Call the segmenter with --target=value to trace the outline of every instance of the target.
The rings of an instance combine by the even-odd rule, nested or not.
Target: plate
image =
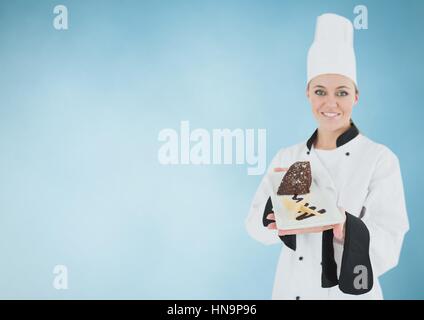
[[[332,193],[329,189],[319,187],[313,175],[310,189],[310,193],[302,195],[276,195],[285,172],[274,172],[270,174],[273,191],[271,197],[277,228],[283,230],[299,229],[337,224],[342,223],[345,218],[336,205],[337,201]]]

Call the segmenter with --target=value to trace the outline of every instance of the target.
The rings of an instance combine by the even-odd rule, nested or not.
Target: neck
[[[333,131],[329,131],[321,128],[318,128],[318,133],[317,138],[315,144],[315,148],[318,149],[329,150],[338,148],[336,142],[338,137],[350,128],[351,124],[349,122],[349,124],[343,127]]]

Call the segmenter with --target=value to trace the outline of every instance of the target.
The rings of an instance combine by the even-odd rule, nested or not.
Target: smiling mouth
[[[327,118],[331,119],[338,118],[341,114],[342,113],[330,112],[321,112],[322,115]]]

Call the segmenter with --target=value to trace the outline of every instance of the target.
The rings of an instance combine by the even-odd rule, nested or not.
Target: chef
[[[399,161],[396,155],[387,147],[364,136],[352,120],[351,114],[359,95],[356,76],[356,62],[353,44],[353,26],[347,18],[333,14],[323,14],[317,18],[315,36],[307,58],[307,83],[306,94],[318,127],[307,141],[280,150],[272,160],[255,194],[245,223],[249,236],[264,244],[283,244],[277,267],[272,295],[272,299],[383,299],[378,277],[398,264],[404,236],[409,228]],[[269,175],[275,171],[285,171],[296,161],[310,161],[314,179],[333,196],[336,206],[341,210],[344,220],[342,224],[286,231],[277,229],[271,198],[272,187]]]

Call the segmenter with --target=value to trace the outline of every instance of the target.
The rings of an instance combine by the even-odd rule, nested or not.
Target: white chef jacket
[[[245,223],[249,236],[264,244],[282,244],[281,251],[275,275],[272,299],[383,299],[382,291],[378,280],[379,276],[397,265],[405,233],[409,230],[401,173],[398,159],[394,153],[384,145],[374,142],[360,133],[352,121],[351,127],[337,138],[337,148],[330,151],[332,159],[323,163],[313,145],[317,135],[317,129],[307,142],[281,149],[274,157],[255,194]],[[265,217],[273,211],[270,199],[272,187],[269,175],[275,167],[288,167],[297,161],[309,161],[314,178],[319,180],[319,184],[332,192],[337,202],[337,206],[345,209],[347,215],[345,243],[340,243],[332,239],[332,230],[325,232],[326,242],[323,233],[312,233],[280,237],[277,230],[266,229],[266,225],[271,222]],[[352,287],[352,283],[359,271],[352,267],[356,265],[367,265],[369,278],[367,290],[357,290]],[[330,275],[331,281],[325,281],[325,275]],[[335,269],[331,269],[333,259]]]

